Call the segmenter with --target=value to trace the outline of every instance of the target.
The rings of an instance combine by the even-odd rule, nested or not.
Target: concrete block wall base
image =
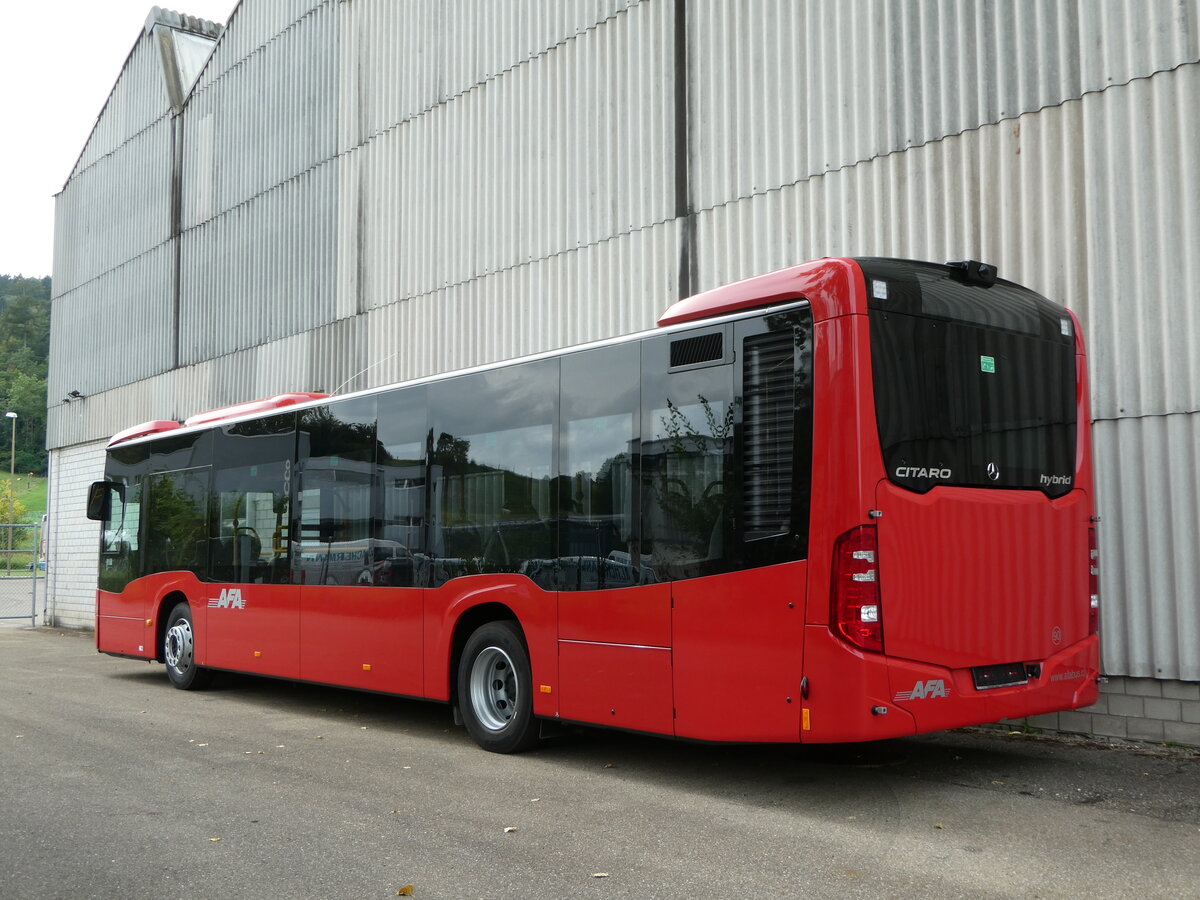
[[[1116,738],[1200,748],[1200,683],[1140,678],[1111,677],[1101,687],[1100,697],[1094,705],[1076,710],[1002,721],[1001,725],[1046,733],[1055,732],[1101,738]]]

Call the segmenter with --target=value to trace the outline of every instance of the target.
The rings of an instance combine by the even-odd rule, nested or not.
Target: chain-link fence
[[[44,556],[41,551],[41,527],[36,524],[0,524],[0,620],[30,619],[30,626],[36,625],[37,597],[40,585],[44,595],[45,587],[45,567]]]

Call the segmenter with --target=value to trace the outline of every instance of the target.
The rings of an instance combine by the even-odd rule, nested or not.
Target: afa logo
[[[242,597],[242,592],[240,588],[227,588],[222,590],[218,598],[208,600],[208,608],[246,609],[246,600]]]
[[[949,697],[949,691],[943,679],[931,679],[924,681],[917,681],[911,691],[898,691],[894,697],[895,703],[910,700],[945,698]]]

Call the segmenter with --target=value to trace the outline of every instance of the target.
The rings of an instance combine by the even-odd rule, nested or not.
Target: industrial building
[[[224,26],[153,8],[57,202],[48,421],[51,478],[48,622],[90,628],[95,608],[97,529],[83,515],[86,485],[101,476],[106,439],[125,427],[288,391],[344,392],[649,328],[671,301],[723,283],[822,256],[857,255],[989,260],[1002,274],[1072,308],[1085,324],[1090,355],[1101,550],[1103,667],[1110,680],[1095,708],[1036,719],[1039,728],[1200,745],[1200,150],[1193,113],[1200,108],[1200,0],[1015,0],[1003,3],[935,0],[242,0]]]

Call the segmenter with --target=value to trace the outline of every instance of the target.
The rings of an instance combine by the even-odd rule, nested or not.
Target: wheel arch
[[[159,600],[155,614],[155,630],[156,630],[154,659],[159,662],[165,662],[164,648],[167,623],[171,611],[180,602],[186,603],[190,606],[190,600],[183,592],[177,589],[173,589],[164,594]],[[193,621],[195,615],[193,610]]]
[[[495,621],[512,621],[528,651],[528,640],[523,627],[516,613],[506,604],[492,601],[473,606],[461,613],[454,626],[448,670],[445,674],[450,688],[450,703],[457,708],[458,702],[458,671],[463,650],[472,633],[484,624]]]

